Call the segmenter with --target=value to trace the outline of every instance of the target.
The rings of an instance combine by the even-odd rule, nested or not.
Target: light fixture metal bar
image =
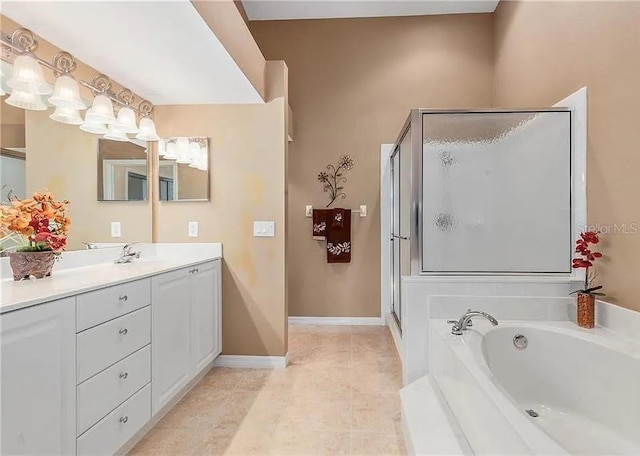
[[[75,60],[71,54],[65,51],[61,51],[55,54],[51,63],[37,56],[34,52],[38,45],[33,34],[29,29],[19,28],[9,35],[2,34],[0,37],[0,45],[17,55],[24,53],[29,53],[43,66],[51,70],[57,76],[70,73],[75,69],[76,64]],[[90,90],[95,94],[103,94],[121,106],[128,106],[142,117],[148,117],[153,109],[153,104],[145,99],[141,100],[138,107],[130,106],[134,99],[133,93],[128,89],[124,88],[116,92],[109,90],[111,86],[110,78],[103,74],[96,75],[91,83],[83,80],[77,81],[82,85]],[[14,41],[21,44],[21,46],[14,44]]]

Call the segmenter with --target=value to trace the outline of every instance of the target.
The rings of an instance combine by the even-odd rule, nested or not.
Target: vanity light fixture
[[[179,137],[176,142],[176,145],[178,153],[178,157],[176,160],[177,163],[182,164],[186,164],[190,163],[190,143],[188,138],[184,137]]]
[[[18,28],[11,35],[0,37],[0,45],[5,52],[15,55],[13,73],[7,84],[11,90],[11,95],[5,101],[10,105],[29,110],[44,110],[48,108],[40,96],[54,93],[48,100],[56,109],[50,117],[57,121],[81,126],[82,131],[98,134],[108,134],[110,139],[123,141],[128,139],[127,134],[137,134],[137,139],[152,141],[160,140],[153,121],[150,117],[153,106],[148,100],[142,100],[137,108],[131,106],[134,99],[132,92],[125,88],[116,93],[111,90],[111,82],[105,74],[97,74],[90,83],[82,80],[76,81],[70,73],[77,67],[73,56],[67,52],[61,51],[55,54],[51,64],[34,54],[38,44],[32,32],[24,28]],[[88,108],[80,97],[79,84],[90,89],[95,96],[91,107],[88,111],[83,122],[78,111]],[[43,66],[51,70],[56,77],[55,90],[44,79]],[[142,130],[137,127],[136,112],[140,114]],[[113,102],[121,106],[116,119]],[[0,94],[5,94],[0,87]]]
[[[164,140],[160,139],[159,141],[158,139],[157,153],[159,157],[164,157],[166,153],[166,144]],[[141,122],[145,119],[142,119],[140,123],[140,129],[142,132],[143,126],[143,122]],[[135,137],[139,140],[141,138]],[[155,130],[155,125],[154,128]]]
[[[41,96],[26,92],[18,90],[13,90],[10,95],[5,101],[9,105],[23,109],[30,110],[42,111],[47,109],[46,105],[43,101]]]
[[[1,83],[0,86],[0,96],[5,96],[6,94],[6,93],[2,87]],[[0,68],[0,81],[2,81],[4,77],[4,74],[2,70]]]
[[[165,149],[165,151],[164,158],[170,160],[175,160],[179,157],[178,150],[177,146],[175,142],[167,142]]]
[[[104,138],[109,140],[120,141],[124,142],[125,141],[129,141],[128,137],[124,131],[114,124],[110,124],[107,131],[104,135]]]
[[[7,85],[12,89],[36,95],[44,95],[52,93],[52,87],[45,81],[42,69],[35,57],[29,53],[25,53],[17,56],[13,63],[13,70],[12,77],[7,81]]]
[[[134,99],[132,92],[128,89],[121,89],[116,95],[117,98],[122,104],[119,110],[116,122],[113,126],[114,128],[122,131],[127,134],[135,134],[139,132],[136,122],[136,115],[130,106]]]
[[[79,113],[78,109],[72,107],[56,106],[55,110],[49,117],[53,120],[63,123],[73,125],[83,125],[83,120]]]
[[[135,138],[137,139],[147,141],[159,141],[162,143],[163,153],[160,155],[160,145],[158,149],[158,154],[161,156],[164,155],[164,143],[158,135],[156,131],[155,123],[149,116],[153,107],[150,102],[143,100],[139,105],[138,109],[142,117],[139,124],[139,131]]]
[[[108,130],[106,124],[94,119],[92,120],[93,115],[91,107],[87,112],[84,123],[80,127],[80,129],[86,132],[95,134],[102,135],[106,134]]]

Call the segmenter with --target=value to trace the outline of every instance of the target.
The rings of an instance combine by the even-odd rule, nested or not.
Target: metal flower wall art
[[[324,192],[329,193],[330,200],[326,207],[330,207],[333,202],[338,198],[345,199],[347,195],[343,192],[344,188],[344,185],[347,181],[345,174],[354,167],[355,162],[350,156],[346,155],[340,157],[336,166],[330,164],[326,166],[327,172],[320,172],[318,175],[318,181],[322,183]]]

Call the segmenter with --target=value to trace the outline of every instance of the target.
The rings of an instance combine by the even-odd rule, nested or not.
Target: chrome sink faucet
[[[470,326],[472,326],[472,318],[479,316],[483,317],[490,321],[493,326],[498,325],[498,321],[494,317],[487,313],[482,311],[477,311],[469,309],[459,320],[448,320],[447,322],[453,325],[451,331],[452,335],[462,335],[464,330],[465,330]]]
[[[135,258],[140,258],[141,253],[140,251],[134,252],[132,247],[136,243],[129,243],[124,245],[119,258],[115,259],[114,263],[118,264],[129,263]]]

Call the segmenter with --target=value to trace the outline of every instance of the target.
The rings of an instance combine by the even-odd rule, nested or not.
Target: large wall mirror
[[[209,201],[209,150],[207,137],[172,137],[158,142],[159,170],[158,174],[159,196],[160,201]]]
[[[98,143],[98,168],[97,172],[98,190],[98,201],[146,201],[148,197],[148,188],[147,143],[133,139],[126,141],[118,141],[99,138]]]
[[[79,126],[51,119],[54,108],[49,104],[47,95],[41,97],[43,105],[37,109],[23,109],[5,103],[12,90],[7,84],[13,73],[13,64],[0,60],[2,75],[0,79],[3,93],[0,102],[1,131],[0,142],[0,202],[7,203],[10,196],[22,199],[30,197],[36,191],[50,190],[58,200],[69,200],[68,215],[71,219],[67,250],[86,249],[85,243],[116,242],[149,242],[151,238],[151,206],[148,202],[147,142],[131,139],[122,142],[106,140],[101,136],[81,130]],[[112,237],[111,222],[121,222],[121,237]],[[99,201],[110,199],[129,202],[123,203],[104,203]],[[12,245],[1,244],[0,250],[9,249]],[[86,105],[91,106],[91,100],[84,99]],[[79,114],[84,118],[86,111]]]

